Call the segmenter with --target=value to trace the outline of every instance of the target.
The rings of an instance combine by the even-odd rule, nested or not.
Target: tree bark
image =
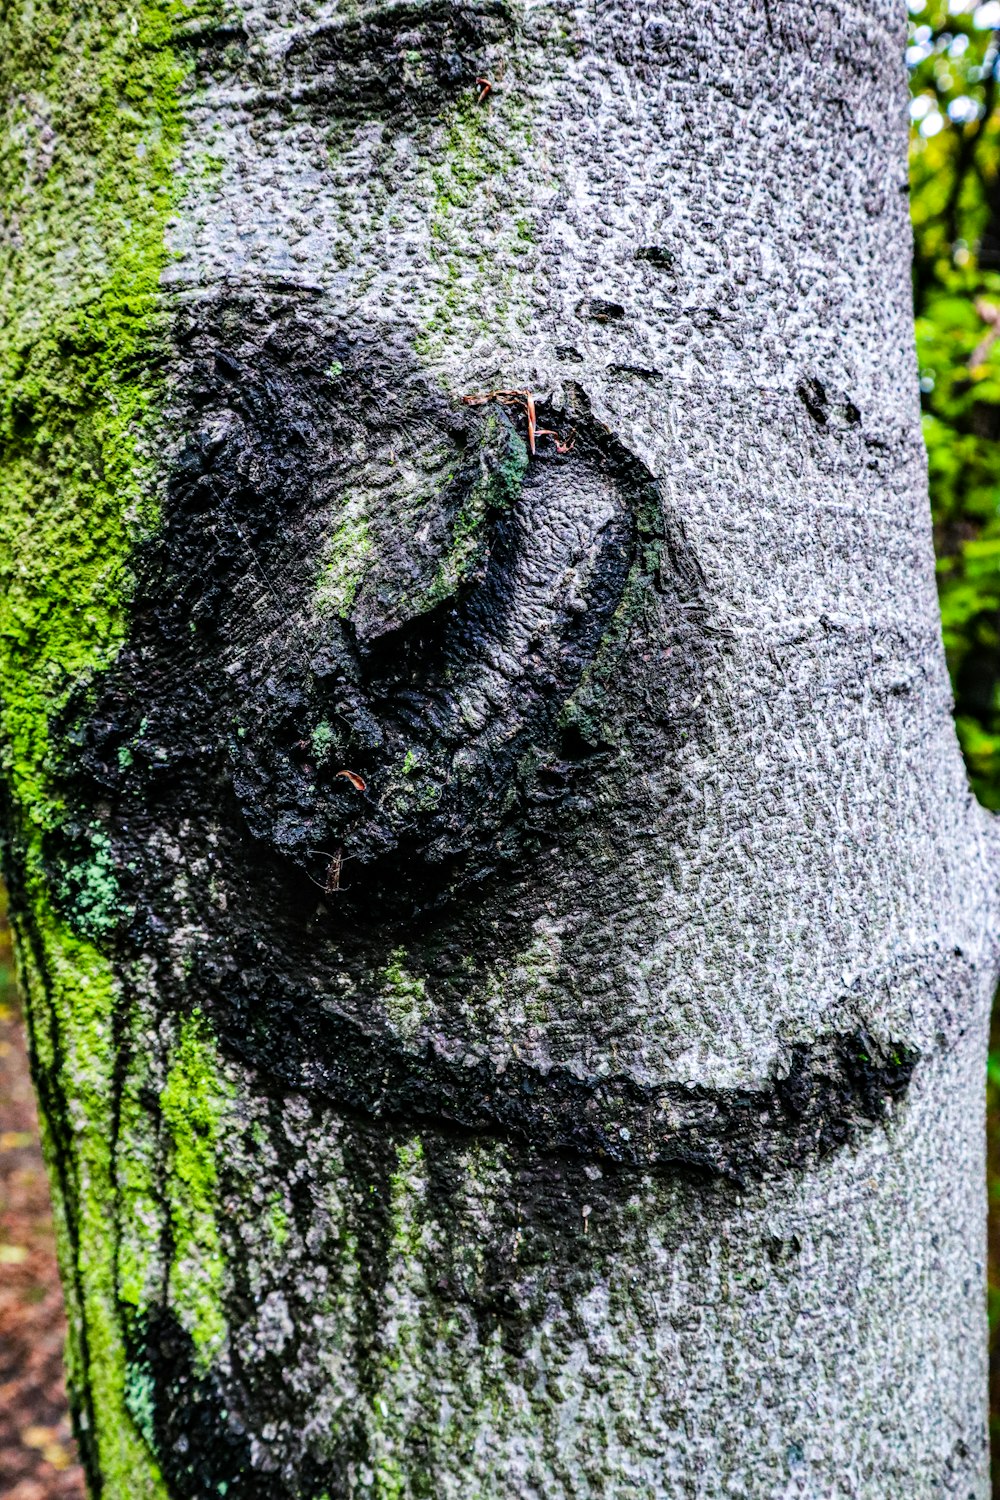
[[[95,1496],[368,1497],[986,1496],[983,1071],[996,956],[998,838],[965,785],[940,637],[912,346],[902,7],[888,1],[600,6],[249,0],[242,10],[35,0],[5,15],[0,680],[8,876],[62,1236],[76,1420]]]

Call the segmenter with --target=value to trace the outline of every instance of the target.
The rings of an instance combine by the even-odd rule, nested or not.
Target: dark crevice
[[[635,253],[635,259],[649,264],[659,270],[671,271],[675,268],[676,258],[675,254],[663,245],[647,245],[637,249]]]

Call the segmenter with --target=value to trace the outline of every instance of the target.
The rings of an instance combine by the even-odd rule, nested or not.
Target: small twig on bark
[[[344,860],[343,849],[338,847],[333,854],[323,850],[315,849],[306,850],[307,854],[319,856],[329,861],[323,881],[317,880],[306,870],[307,878],[326,895],[334,894],[341,890],[341,873]]]
[[[528,444],[530,453],[536,455],[536,438],[544,436],[551,437],[557,452],[564,454],[570,452],[574,446],[575,438],[572,432],[568,440],[564,441],[551,429],[538,428],[534,399],[531,391],[526,389],[514,390],[494,390],[489,392],[466,395],[461,398],[463,404],[480,405],[495,401],[503,405],[520,407],[526,414]]]

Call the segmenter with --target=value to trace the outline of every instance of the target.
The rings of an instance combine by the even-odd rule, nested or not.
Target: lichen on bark
[[[88,1468],[114,1494],[155,1497],[163,1493],[158,1470],[124,1410],[125,1363],[115,1284],[115,1237],[108,1220],[114,1193],[113,1116],[117,983],[101,943],[118,916],[100,827],[90,832],[91,856],[54,900],[45,839],[68,818],[56,771],[65,748],[51,730],[68,701],[112,662],[123,638],[130,546],[156,523],[151,445],[160,384],[156,352],[165,331],[158,283],[166,258],[163,227],[176,199],[181,91],[189,68],[173,44],[191,10],[172,1],[160,4],[64,6],[51,3],[5,9],[0,65],[6,109],[0,140],[5,195],[0,307],[0,744],[7,800],[5,870],[12,885],[12,910],[57,1203],[62,1265],[70,1318],[70,1371],[75,1415]]]

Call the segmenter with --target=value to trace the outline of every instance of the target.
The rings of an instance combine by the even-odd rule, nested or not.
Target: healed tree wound
[[[543,1064],[511,1043],[481,1045],[476,997],[489,987],[491,962],[519,946],[588,867],[589,820],[596,801],[625,838],[640,817],[613,749],[625,724],[648,757],[664,758],[681,735],[706,733],[697,708],[701,573],[652,476],[590,412],[584,391],[572,387],[566,410],[538,407],[537,424],[567,435],[529,455],[523,414],[498,400],[469,406],[434,389],[398,330],[315,331],[308,309],[281,297],[265,304],[223,299],[190,316],[177,333],[189,372],[174,413],[180,435],[159,530],[138,555],[130,640],[96,695],[64,728],[75,755],[66,783],[77,816],[48,843],[53,877],[71,919],[88,923],[86,895],[69,877],[103,841],[129,880],[130,915],[112,935],[123,966],[158,953],[167,972],[180,923],[168,845],[181,837],[205,875],[197,935],[174,1000],[181,1013],[200,1007],[235,1054],[294,1088],[311,1089],[361,1112],[522,1140],[537,1149],[741,1177],[795,1165],[881,1118],[886,1100],[904,1091],[917,1056],[911,1047],[875,1044],[860,1031],[795,1047],[773,1081],[757,1089],[716,1090],[644,1079],[617,1064],[613,1038],[599,1067],[551,1050]],[[632,899],[611,856],[605,900]]]

